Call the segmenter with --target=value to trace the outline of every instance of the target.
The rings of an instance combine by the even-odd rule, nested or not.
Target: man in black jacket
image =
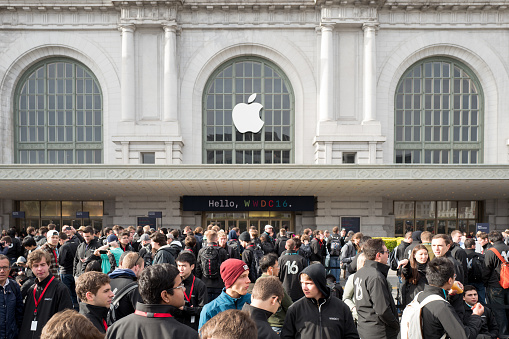
[[[412,232],[406,232],[404,238],[398,246],[396,250],[396,257],[398,261],[401,261],[409,258],[409,254],[408,256],[407,253],[406,249],[411,245],[413,241],[412,236]]]
[[[279,237],[276,239],[275,244],[275,249],[279,257],[286,249],[285,248],[286,242],[289,238],[287,237],[287,233],[285,229],[281,227]]]
[[[501,336],[509,334],[508,321],[508,309],[506,308],[509,304],[509,289],[502,288],[499,283],[500,279],[501,261],[491,249],[489,249],[484,252],[485,260],[485,267],[483,273],[483,280],[486,286],[487,298],[492,309],[495,313]],[[497,231],[491,231],[488,235],[489,242],[496,251],[507,261],[509,258],[509,246],[505,245],[502,234]]]
[[[499,329],[493,313],[489,307],[483,305],[484,309],[484,313],[480,316],[482,320],[481,327],[478,334],[482,336],[482,338],[476,337],[479,339],[494,339],[498,338],[499,333]],[[470,323],[470,318],[473,313],[473,309],[478,302],[478,295],[477,291],[475,287],[471,285],[466,285],[464,288],[464,294],[463,298],[465,302],[465,313],[463,321],[467,327]],[[468,240],[473,240],[469,238]]]
[[[423,306],[422,311],[422,322],[423,338],[440,338],[446,333],[448,338],[461,339],[475,339],[481,326],[481,316],[484,311],[483,307],[480,303],[472,310],[472,314],[465,325],[461,318],[459,318],[454,308],[445,300],[434,300]],[[454,282],[455,269],[453,264],[449,259],[437,257],[428,263],[426,277],[429,285],[426,285],[424,290],[417,298],[418,302],[422,302],[427,296],[436,295],[443,299],[451,288]]]
[[[451,239],[452,241],[450,251],[451,251],[451,255],[462,265],[464,273],[464,282],[465,286],[468,282],[468,276],[467,271],[468,273],[467,264],[467,255],[464,249],[460,247],[460,243],[462,235],[462,232],[458,230],[455,230],[451,232]]]
[[[138,253],[132,252],[126,253],[125,251],[120,258],[120,267],[109,274],[111,289],[116,297],[113,299],[114,305],[118,305],[115,309],[114,320],[112,313],[108,317],[108,324],[110,325],[115,321],[120,319],[130,314],[134,313],[137,302],[142,302],[142,300],[138,289],[137,278],[141,273],[144,268],[144,261]],[[125,291],[127,292],[124,296],[120,295]]]
[[[73,274],[76,278],[80,276],[86,270],[86,266],[89,261],[87,261],[93,254],[96,249],[102,246],[98,239],[94,239],[94,229],[90,226],[86,226],[83,231],[83,237],[85,242],[80,243],[77,249],[73,265]]]
[[[363,338],[396,339],[398,335],[400,327],[397,312],[393,298],[387,282],[387,275],[389,268],[387,264],[389,252],[382,239],[369,239],[363,246],[363,252],[366,258],[364,266],[358,270],[355,276],[354,285],[355,296],[354,299],[358,314],[358,327],[359,335]]]
[[[68,287],[74,307],[77,311],[79,308],[76,292],[75,281],[73,274],[73,268],[74,258],[76,254],[77,250],[79,244],[74,242],[70,241],[66,233],[60,231],[59,238],[60,246],[58,259],[58,263],[60,271],[60,278],[63,283]]]
[[[181,308],[178,309],[174,315],[178,321],[198,331],[198,327],[201,311],[203,307],[208,301],[207,287],[203,281],[194,276],[193,272],[196,262],[196,258],[191,251],[183,251],[178,256],[176,260],[178,270],[185,287],[184,297],[185,295],[185,305]]]
[[[167,263],[171,264],[175,266],[175,258],[173,255],[173,250],[170,249],[170,245],[167,244],[167,239],[165,235],[161,233],[157,232],[158,233],[154,233],[150,236],[151,242],[152,252],[154,253],[153,262],[152,264],[156,264]]]
[[[76,280],[76,292],[81,301],[79,305],[80,313],[90,320],[93,324],[101,333],[105,333],[108,327],[106,319],[111,302],[114,296],[110,284],[110,278],[105,274],[100,272],[90,271],[83,274]]]
[[[346,304],[341,300],[335,297],[331,296],[331,292],[327,285],[326,278],[326,272],[324,266],[320,264],[312,264],[302,271],[300,275],[300,280],[305,297],[300,299],[289,307],[281,335],[281,338],[288,339],[327,338],[350,339],[358,339],[359,335],[356,329],[351,312]],[[379,338],[379,335],[375,335],[367,338]]]
[[[277,277],[267,277],[262,279],[258,279],[254,285],[251,297],[251,304],[244,304],[242,310],[248,312],[251,318],[255,322],[257,329],[258,339],[277,339],[281,337],[273,330],[268,321],[269,317],[276,313],[281,305],[284,294],[284,290],[281,283]]]
[[[175,266],[168,264],[155,264],[145,269],[139,277],[139,290],[145,304],[137,303],[135,313],[121,319],[108,328],[106,335],[107,339],[114,338],[156,338],[179,339],[183,338],[190,339],[198,339],[198,333],[194,330],[187,326],[179,323],[173,316],[175,308],[179,308],[185,305],[184,286],[178,270]]]
[[[300,285],[299,275],[307,265],[307,260],[300,255],[299,256],[298,251],[295,247],[295,239],[289,239],[286,243],[286,251],[282,253],[278,260],[279,266],[279,277],[286,292],[294,302],[303,297],[304,294]]]
[[[468,277],[468,283],[473,286],[474,286],[478,293],[479,300],[484,307],[486,304],[486,291],[485,286],[482,279],[482,273],[484,266],[484,255],[479,253],[475,252],[475,240],[472,238],[466,238],[464,244],[465,248],[465,252],[467,256],[467,270],[466,274]]]
[[[218,235],[216,231],[210,230],[205,233],[207,241],[207,245],[201,248],[197,257],[197,264],[195,268],[196,277],[202,280],[206,284],[208,293],[208,302],[210,302],[220,295],[225,286],[220,274],[220,267],[222,263],[228,259],[228,254],[226,250],[218,245]]]
[[[310,245],[312,252],[310,259],[311,263],[313,261],[317,261],[321,263],[322,265],[324,264],[327,253],[326,244],[324,240],[324,238],[323,231],[319,230],[315,230],[313,233],[314,237],[310,242]]]

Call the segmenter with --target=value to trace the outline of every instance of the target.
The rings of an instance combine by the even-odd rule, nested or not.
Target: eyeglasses
[[[185,288],[184,283],[179,284],[177,287],[175,287],[170,288],[167,290],[173,290],[171,289],[175,290],[179,289],[183,289]]]
[[[388,254],[391,252],[387,250],[388,251],[382,251],[378,253],[384,254]]]
[[[0,271],[9,271],[10,269],[10,267],[8,267],[2,266],[4,267],[0,267]]]
[[[279,304],[281,307],[282,301],[276,296],[273,297],[277,299],[276,300]]]

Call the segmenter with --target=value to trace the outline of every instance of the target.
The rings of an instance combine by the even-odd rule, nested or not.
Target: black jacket
[[[98,239],[93,238],[88,245],[85,241],[78,246],[74,260],[73,267],[73,275],[76,277],[80,276],[85,270],[88,262],[85,260],[92,256],[94,251],[98,248],[102,246]],[[83,261],[80,259],[84,259]]]
[[[387,274],[390,266],[371,260],[366,260],[364,266],[355,273],[354,284],[355,295],[354,300],[358,314],[358,327],[359,335],[363,338],[393,338],[397,338],[400,328],[399,321],[393,297],[387,282]]]
[[[109,308],[104,307],[91,305],[80,301],[79,306],[79,313],[83,315],[92,322],[92,323],[101,333],[105,333],[106,329],[104,323],[105,323]]]
[[[494,252],[488,249],[489,250],[484,251],[485,261],[484,259],[483,281],[486,287],[493,288],[501,288],[499,283],[500,277],[501,262]],[[498,241],[493,243],[493,247],[507,260],[509,256],[509,246],[505,245],[503,241]]]
[[[422,323],[426,325],[422,327],[425,339],[440,339],[445,332],[449,338],[456,339],[475,339],[481,324],[481,317],[476,315],[471,316],[467,324],[463,327],[463,323],[460,319],[452,306],[445,301],[432,301],[422,308]],[[426,285],[424,290],[417,299],[420,303],[428,296],[435,294],[443,298],[446,293],[442,288],[428,285]]]
[[[198,339],[199,337],[197,332],[189,327],[180,323],[174,317],[166,318],[161,318],[147,317],[135,314],[132,314],[116,322],[107,329],[106,338],[116,339],[119,338],[151,338],[180,339]],[[168,305],[149,305],[138,303],[135,310],[148,313],[169,313],[174,312],[175,308]]]
[[[321,241],[316,238],[314,238],[310,241],[310,245],[312,252],[310,259],[311,263],[313,261],[318,261],[322,263],[323,265],[326,255],[327,255],[326,248],[326,244],[324,240]]]
[[[258,308],[252,306],[246,303],[241,310],[247,312],[255,323],[257,329],[258,339],[278,339],[281,337],[275,333],[268,322],[268,318],[273,314],[271,312]]]
[[[202,257],[203,253],[208,246],[216,246],[219,252],[219,263],[218,268],[226,260],[228,259],[228,255],[227,251],[223,248],[219,247],[216,243],[210,244],[210,243],[206,246],[201,248],[198,254],[197,261],[195,268],[196,277],[200,279],[205,283],[208,288],[219,290],[224,288],[224,283],[219,274],[217,278],[214,279],[205,277],[203,274],[202,261],[203,261]]]
[[[300,274],[307,265],[307,260],[300,255],[296,252],[290,251],[285,251],[278,260],[280,268],[279,274],[279,278],[282,283],[285,290],[292,300],[292,301],[296,301],[304,296],[301,286],[299,278]]]
[[[59,250],[58,262],[60,270],[60,274],[73,274],[74,259],[76,254],[79,243],[68,241],[62,245]]]
[[[256,247],[257,246],[259,246],[261,250],[261,245],[255,245],[257,244],[255,243],[249,243],[246,247],[242,253],[242,261],[244,261],[248,266],[250,268],[249,273],[249,277],[251,281],[251,282],[255,282],[259,276],[258,277],[258,272],[255,272],[255,270],[251,268],[254,267],[254,251]]]
[[[464,276],[464,282],[463,280],[464,285],[468,285],[468,276],[467,271],[468,273],[467,264],[467,254],[464,249],[463,249],[457,244],[453,242],[450,249],[451,255],[462,265]]]
[[[277,238],[275,242],[275,249],[279,257],[286,249],[285,246],[288,239],[288,237],[284,236]]]
[[[122,318],[133,313],[135,311],[135,307],[138,302],[142,302],[138,287],[137,287],[128,293],[121,299],[120,299],[118,307],[115,311],[115,316],[117,321]],[[132,283],[137,281],[135,274],[132,270],[124,269],[118,269],[109,274],[110,280],[111,291],[116,295],[126,286]]]
[[[208,296],[207,287],[203,281],[191,274],[183,281],[185,288],[185,303],[183,310],[177,309],[174,312],[175,318],[180,322],[196,330],[198,330],[200,315],[203,306],[208,303]]]
[[[19,338],[27,339],[32,338],[39,338],[44,326],[55,313],[68,309],[73,309],[73,306],[68,288],[58,279],[54,279],[48,287],[37,309],[37,327],[36,331],[31,331],[31,324],[34,319],[35,304],[33,294],[33,289],[37,287],[36,294],[36,298],[39,298],[44,289],[53,276],[50,273],[49,276],[40,283],[36,279],[37,284],[32,286],[28,291],[26,300],[23,321],[20,331]]]
[[[164,245],[158,249],[154,256],[152,265],[153,264],[168,263],[173,265],[176,266],[175,259],[176,257],[173,255],[173,251],[174,250],[170,249],[170,245]]]
[[[401,288],[401,299],[402,309],[411,302],[418,293],[424,290],[424,288],[427,283],[426,275],[426,271],[427,263],[423,264],[418,264],[417,270],[419,275],[418,276],[417,284],[410,283],[410,279],[412,278],[412,270],[409,263],[401,268],[401,272],[404,279],[404,282]]]
[[[484,306],[484,312],[481,316],[482,323],[481,324],[481,328],[478,334],[484,334],[489,336],[494,339],[498,338],[499,334],[499,327],[496,321],[496,319],[492,311],[488,306]],[[471,307],[466,303],[464,304],[465,310],[463,322],[466,327],[470,324],[470,319],[473,313]]]
[[[459,319],[463,319],[464,313],[464,309],[463,305],[464,303],[463,298],[463,294],[456,294],[456,295],[448,297],[449,302],[457,313]],[[446,253],[445,257],[453,263],[455,271],[456,276],[456,280],[460,282],[464,285],[465,283],[463,267],[460,262],[453,257],[450,250]]]
[[[145,267],[152,265],[153,256],[152,255],[152,247],[150,243],[145,246],[143,246],[140,248],[139,255],[143,258],[145,265]]]
[[[317,339],[335,338],[342,339],[358,339],[359,335],[356,329],[351,312],[347,305],[341,300],[331,295],[330,289],[327,286],[325,276],[325,269],[323,265],[313,264],[301,272],[306,274],[310,277],[325,297],[318,300],[304,297],[297,301],[288,308],[284,324],[282,329],[281,338],[290,339],[306,339],[310,338]],[[375,336],[370,338],[379,338]]]
[[[396,257],[398,261],[400,261],[404,259],[408,259],[409,257],[409,255],[407,255],[407,251],[406,250],[411,244],[404,241],[402,241],[398,246],[396,252]]]

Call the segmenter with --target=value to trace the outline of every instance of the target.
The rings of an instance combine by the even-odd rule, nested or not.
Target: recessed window
[[[356,162],[356,154],[354,151],[353,153],[343,152],[342,159],[342,163],[345,164],[355,164]]]
[[[142,152],[141,155],[142,164],[155,164],[155,152]]]

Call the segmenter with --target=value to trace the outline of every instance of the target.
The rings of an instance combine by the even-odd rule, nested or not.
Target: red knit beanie
[[[249,268],[245,262],[241,260],[231,258],[233,259],[228,259],[221,264],[220,269],[220,273],[221,277],[224,282],[226,289],[232,286],[242,273],[249,270]]]

